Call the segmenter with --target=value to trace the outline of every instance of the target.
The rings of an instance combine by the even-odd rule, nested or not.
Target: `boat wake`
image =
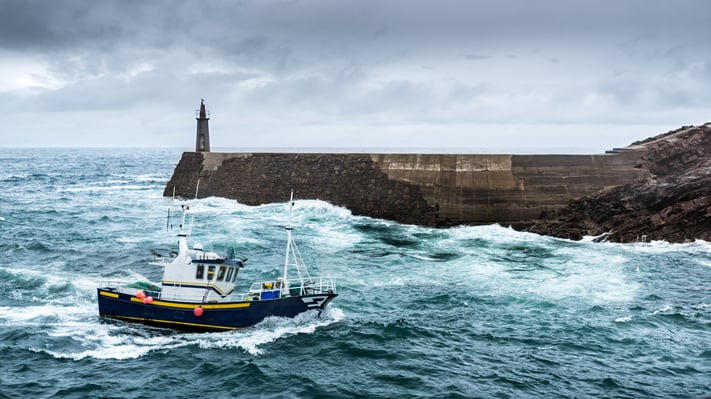
[[[324,327],[344,319],[344,313],[338,308],[331,307],[325,309],[319,317],[317,311],[309,311],[298,315],[293,318],[269,317],[253,328],[228,332],[190,334],[186,335],[190,341],[198,344],[201,349],[241,349],[253,356],[258,356],[265,353],[265,345],[283,338],[300,334],[312,334],[316,332],[317,328]]]
[[[39,347],[30,347],[29,351],[46,353],[57,359],[69,359],[77,361],[87,358],[100,359],[113,359],[118,360],[138,358],[152,352],[165,351],[187,345],[167,335],[153,334],[147,330],[141,331],[137,329],[131,330],[125,327],[109,326],[105,324],[97,324],[94,320],[89,322],[69,323],[58,325],[47,334],[52,337],[54,342],[63,342],[67,345],[57,350],[53,348]]]
[[[263,355],[267,350],[265,346],[275,341],[299,334],[314,334],[318,329],[338,322],[344,318],[344,312],[337,308],[328,308],[319,315],[314,311],[309,311],[292,318],[270,317],[253,327],[227,332],[205,333],[183,333],[170,330],[131,325],[114,321],[97,322],[91,308],[92,316],[87,320],[75,320],[80,316],[86,316],[88,312],[84,311],[67,314],[64,309],[49,309],[45,308],[31,313],[65,313],[64,319],[52,324],[46,324],[45,335],[51,338],[52,345],[32,345],[27,350],[38,353],[45,353],[57,359],[68,359],[79,361],[87,358],[124,360],[140,358],[154,352],[168,352],[174,349],[193,346],[203,349],[239,349],[252,356]],[[38,327],[38,323],[31,323],[32,317],[16,317],[15,321],[28,323]]]

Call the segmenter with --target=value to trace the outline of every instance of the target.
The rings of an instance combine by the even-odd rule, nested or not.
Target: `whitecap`
[[[664,313],[668,312],[672,310],[672,306],[670,305],[666,305],[661,308],[653,312],[653,315],[658,315],[656,314]]]
[[[334,225],[319,224],[314,226],[315,234],[310,240],[313,244],[317,245],[321,251],[327,251],[333,253],[341,251],[344,249],[352,247],[362,241],[362,236],[352,231],[346,231]]]
[[[13,325],[26,324],[40,317],[55,316],[58,314],[58,310],[56,306],[50,305],[42,305],[40,306],[8,306],[0,307],[0,320],[4,320]]]
[[[652,240],[654,241],[644,243],[618,244],[610,244],[613,245],[617,245],[620,249],[631,251],[635,253],[656,254],[663,254],[675,252],[684,252],[692,254],[694,253],[709,254],[711,253],[711,243],[703,240],[696,240],[691,242],[681,243],[672,243],[661,240]]]
[[[177,336],[151,336],[145,337],[140,335],[122,334],[116,334],[116,330],[122,330],[126,328],[103,324],[70,323],[60,325],[48,335],[55,337],[63,337],[68,338],[77,343],[82,347],[90,346],[94,348],[77,351],[67,350],[53,350],[46,348],[29,348],[36,352],[44,352],[58,359],[71,359],[77,361],[87,358],[102,359],[114,359],[118,360],[139,358],[153,351],[167,350],[190,345]]]
[[[335,216],[340,219],[347,219],[352,216],[352,212],[348,209],[344,207],[334,205],[328,202],[321,200],[315,199],[317,200],[298,200],[294,201],[294,210],[301,209],[326,211],[328,213]]]
[[[197,214],[203,213],[214,214],[219,214],[232,213],[236,211],[245,211],[254,208],[248,205],[242,204],[234,200],[225,198],[211,196],[211,197],[196,199],[192,199],[186,202],[191,206],[193,212]]]
[[[631,316],[622,316],[624,317],[619,317],[614,320],[615,322],[620,323],[624,323],[629,322],[633,319],[632,318]]]
[[[64,192],[72,192],[79,193],[83,192],[104,191],[133,190],[143,190],[148,189],[144,186],[134,185],[116,185],[114,186],[97,186],[75,187],[65,188],[59,191]]]
[[[43,352],[48,354],[57,359],[69,359],[77,361],[87,358],[102,359],[113,359],[117,360],[134,359],[139,358],[155,348],[143,348],[133,345],[120,345],[113,347],[82,351],[83,352],[64,352],[54,351],[42,348],[28,348],[32,351],[37,352]]]
[[[219,348],[239,348],[254,356],[263,354],[264,350],[261,346],[292,335],[301,334],[313,334],[317,328],[326,326],[344,319],[344,314],[340,309],[332,307],[321,313],[321,317],[314,311],[302,313],[293,318],[269,317],[255,326],[248,329],[222,333],[196,334],[191,340],[198,344],[200,348],[206,349]]]
[[[139,175],[135,177],[135,181],[143,182],[156,183],[163,183],[168,181],[165,177],[164,175],[150,174],[146,174],[144,175]]]
[[[530,296],[550,301],[566,301],[567,305],[582,305],[616,303],[633,301],[639,291],[640,283],[628,276],[627,259],[623,256],[592,251],[589,244],[577,244],[569,246],[546,248],[539,242],[534,242],[529,246],[550,252],[541,257],[537,257],[520,272],[504,260],[495,262],[490,260],[508,256],[511,246],[487,247],[477,250],[480,254],[472,254],[447,263],[448,271],[454,273],[452,265],[461,270],[458,274],[478,291],[488,290],[518,297]]]
[[[423,255],[416,253],[412,252],[414,253],[407,253],[403,255],[406,256],[410,257],[414,259],[431,262],[436,261],[436,259],[425,255]]]
[[[606,242],[606,237],[610,235],[613,232],[604,232],[604,233],[594,236],[586,235],[581,238],[580,242]]]

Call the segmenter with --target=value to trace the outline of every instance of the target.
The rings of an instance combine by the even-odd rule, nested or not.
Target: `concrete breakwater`
[[[250,205],[287,201],[291,188],[299,199],[320,199],[348,209],[354,214],[386,219],[403,223],[442,227],[461,224],[486,224],[497,223],[522,227],[530,225],[551,212],[564,207],[572,200],[615,187],[648,179],[651,173],[642,161],[645,153],[643,148],[631,147],[597,155],[502,155],[456,154],[353,154],[299,153],[238,153],[184,152],[163,194],[170,197],[175,187],[175,195],[191,198],[200,179],[199,197],[215,196],[229,198]]]

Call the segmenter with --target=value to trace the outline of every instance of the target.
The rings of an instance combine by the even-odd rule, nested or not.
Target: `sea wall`
[[[216,196],[230,198],[249,205],[286,201],[292,188],[299,199],[320,199],[349,209],[353,214],[393,220],[403,223],[436,226],[501,223],[507,225],[528,225],[551,212],[567,205],[570,200],[622,185],[649,179],[650,172],[643,162],[644,149],[629,148],[598,155],[491,155],[469,154],[350,154],[300,153],[184,153],[163,195],[170,196],[174,189],[178,196],[191,198],[200,179],[199,197]]]

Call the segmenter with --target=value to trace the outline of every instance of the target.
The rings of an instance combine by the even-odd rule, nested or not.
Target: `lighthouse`
[[[199,113],[197,118],[196,143],[196,152],[210,152],[209,126],[208,124],[209,118],[204,103],[204,99],[201,99],[201,103]]]

